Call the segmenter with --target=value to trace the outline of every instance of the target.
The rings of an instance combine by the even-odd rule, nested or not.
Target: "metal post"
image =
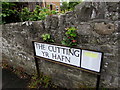
[[[100,70],[100,74],[98,75],[97,76],[97,81],[96,86],[96,90],[99,90],[100,78],[101,78],[101,72],[103,60],[104,53],[102,51],[101,63]]]
[[[100,79],[101,75],[97,75],[97,81],[96,86],[96,90],[99,90]]]
[[[35,56],[36,56],[35,51],[34,41],[32,41],[33,48],[34,52],[34,57],[35,61],[36,67],[38,78],[40,77],[40,74],[38,61],[36,57]]]
[[[34,57],[35,59],[36,68],[38,77],[39,79],[40,75],[39,66],[38,61],[36,57]]]

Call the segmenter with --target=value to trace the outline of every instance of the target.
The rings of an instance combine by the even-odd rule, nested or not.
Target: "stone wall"
[[[115,88],[119,87],[119,75],[118,71],[120,67],[118,67],[120,63],[120,59],[119,61],[120,56],[118,52],[118,43],[120,40],[119,35],[120,37],[119,24],[120,24],[119,17],[119,3],[98,3],[93,3],[89,2],[85,3],[84,2],[81,4],[76,6],[75,10],[71,12],[67,12],[66,14],[49,16],[43,21],[29,21],[17,23],[13,23],[2,25],[2,60],[5,61],[9,62],[9,64],[16,68],[18,67],[22,67],[28,74],[36,73],[35,63],[34,59],[33,54],[32,40],[40,40],[42,34],[47,33],[51,34],[53,38],[54,38],[56,43],[60,44],[60,43],[64,36],[65,30],[65,28],[70,27],[75,27],[77,28],[78,38],[79,43],[76,47],[97,50],[104,52],[104,56],[101,75],[101,80],[100,87]],[[57,85],[64,87],[70,88],[91,87],[95,87],[96,85],[96,75],[78,70],[76,69],[60,65],[43,60],[38,60],[40,65],[39,64],[40,71],[52,77],[52,81]]]

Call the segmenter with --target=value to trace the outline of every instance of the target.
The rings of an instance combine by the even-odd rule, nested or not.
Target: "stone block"
[[[115,25],[111,23],[107,23],[107,24],[103,22],[101,23],[95,23],[94,30],[99,34],[105,35],[108,34],[112,34],[115,30]]]

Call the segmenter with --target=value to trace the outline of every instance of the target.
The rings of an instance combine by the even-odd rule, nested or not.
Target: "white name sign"
[[[47,44],[43,43],[40,43],[34,42],[36,56],[38,56],[52,60],[60,62],[67,64],[72,65],[79,67],[80,67],[80,60],[81,50],[79,49],[72,48],[60,46]]]
[[[35,52],[36,56],[42,57],[48,59],[55,61],[61,62],[67,64],[79,67],[80,68],[81,68],[97,72],[100,72],[101,62],[102,56],[102,52],[91,51],[89,50],[78,49],[72,48],[61,46],[54,45],[42,43],[34,42]]]

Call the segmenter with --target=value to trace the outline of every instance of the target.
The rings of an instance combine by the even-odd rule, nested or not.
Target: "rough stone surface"
[[[103,23],[95,23],[94,30],[99,34],[112,34],[115,30],[115,25],[111,23],[105,24],[107,23],[101,22]]]
[[[119,3],[110,3],[96,2],[90,3],[86,2],[76,6],[75,10],[71,12],[67,12],[66,14],[49,16],[43,21],[30,21],[26,22],[14,23],[2,25],[2,60],[6,60],[11,65],[16,68],[18,67],[22,67],[26,72],[30,74],[32,73],[36,73],[35,63],[34,59],[33,54],[32,40],[41,40],[41,35],[47,33],[51,34],[57,44],[61,44],[60,43],[64,36],[66,27],[75,27],[77,28],[78,38],[78,43],[77,47],[82,48],[97,50],[104,52],[104,55],[102,67],[101,78],[100,87],[115,88],[120,87],[119,85],[120,79],[119,80],[120,74],[119,72],[120,68],[120,59],[119,61],[120,55],[119,56],[120,52],[119,53],[120,47],[119,43],[120,39],[120,31],[119,26],[120,22],[118,18],[119,16]],[[40,71],[47,75],[49,75],[52,77],[52,81],[57,85],[64,87],[71,88],[76,88],[95,87],[96,85],[96,75],[91,74],[77,69],[53,63],[46,61],[43,59],[39,59],[39,65]]]

